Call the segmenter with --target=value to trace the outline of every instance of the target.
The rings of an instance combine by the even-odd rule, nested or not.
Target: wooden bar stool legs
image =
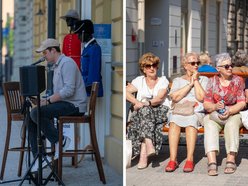
[[[59,140],[59,148],[58,169],[58,175],[61,180],[62,178],[62,158],[67,156],[76,156],[80,154],[91,154],[95,155],[95,158],[98,171],[100,179],[102,183],[106,184],[105,176],[101,158],[97,141],[97,139],[95,127],[95,110],[98,87],[99,86],[97,82],[92,83],[91,94],[89,101],[89,106],[88,113],[87,115],[77,116],[60,116],[58,119]],[[83,149],[79,149],[69,150],[65,152],[64,153],[62,148],[63,140],[63,127],[64,123],[87,124],[89,124],[91,142],[92,144],[92,150]]]
[[[82,120],[81,123],[83,123],[86,121],[82,118],[84,117],[76,116],[64,116],[59,118],[59,149],[58,168],[58,175],[61,180],[62,178],[62,171],[63,157],[77,156],[79,154],[94,154],[100,179],[105,185],[106,182],[103,167],[97,140],[96,134],[95,127],[94,123],[90,122],[89,124],[91,141],[92,143],[92,151],[90,152],[87,150],[83,150],[79,149],[75,150],[68,150],[67,152],[63,152],[62,143],[63,145],[63,125],[64,123],[68,123],[70,119],[71,124],[72,123],[77,123],[81,120]]]
[[[22,173],[22,168],[24,156],[25,147],[26,137],[26,127],[23,128],[21,139],[21,144],[20,148],[14,148],[10,149],[9,147],[11,134],[11,121],[8,121],[7,128],[6,138],[5,142],[5,146],[3,156],[1,169],[0,180],[3,180],[7,159],[8,153],[10,151],[20,151],[19,163],[18,168],[18,177],[20,177]]]
[[[6,163],[9,147],[10,138],[11,130],[11,122],[8,118],[7,130],[5,144],[4,152],[2,162],[1,172],[0,176],[0,180],[3,180],[3,178],[5,170]]]
[[[105,185],[106,183],[105,177],[103,169],[102,162],[99,149],[97,140],[95,128],[95,124],[90,124],[90,132],[91,140],[92,144],[95,157],[95,158],[97,165],[98,171],[100,178],[101,182],[102,181]]]
[[[23,127],[23,128],[21,140],[21,147],[19,160],[18,173],[18,177],[20,177],[22,173],[22,169],[24,156],[25,149],[26,135],[26,126]]]
[[[4,96],[6,105],[7,115],[7,124],[6,137],[4,151],[2,161],[1,171],[0,176],[0,180],[3,180],[6,164],[8,153],[10,151],[19,151],[20,153],[19,161],[18,174],[16,174],[20,177],[22,172],[22,168],[24,153],[27,149],[25,148],[26,134],[26,127],[24,126],[22,128],[21,145],[18,147],[14,147],[10,148],[11,129],[12,125],[12,121],[21,121],[24,125],[23,120],[24,122],[24,115],[21,113],[24,101],[24,99],[20,94],[20,83],[18,82],[4,82],[3,85]]]

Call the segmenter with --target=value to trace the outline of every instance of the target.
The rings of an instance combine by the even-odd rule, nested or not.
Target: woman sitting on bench
[[[204,114],[195,112],[203,111],[202,103],[205,95],[205,91],[204,90],[208,82],[208,78],[204,76],[199,76],[198,72],[198,68],[200,64],[199,60],[199,56],[195,53],[188,53],[183,57],[182,64],[186,72],[183,76],[174,79],[171,87],[170,96],[174,105],[170,122],[169,131],[169,140],[170,156],[170,160],[167,165],[165,169],[166,172],[173,172],[178,167],[177,156],[178,145],[180,137],[181,127],[185,128],[186,135],[187,153],[187,159],[183,169],[184,172],[193,172],[194,168],[193,156],[197,137],[197,130],[199,122],[199,118],[203,118]]]
[[[219,133],[224,127],[224,132],[225,146],[227,155],[226,162],[226,167],[223,173],[229,174],[234,173],[236,169],[235,157],[238,151],[239,145],[239,130],[242,125],[241,121],[241,117],[239,113],[246,105],[245,100],[244,89],[245,87],[243,78],[232,74],[232,67],[231,58],[228,53],[223,53],[217,55],[215,59],[216,63],[216,67],[219,72],[220,76],[215,76],[210,79],[207,86],[206,95],[204,99],[204,106],[205,110],[209,113],[204,119],[204,139],[205,153],[207,154],[208,162],[208,175],[212,176],[216,176],[218,174],[217,169],[217,163],[216,156],[219,152]]]
[[[152,53],[145,53],[139,60],[140,71],[145,75],[139,76],[132,81],[126,88],[126,99],[133,104],[133,108],[134,110],[131,115],[130,121],[131,121],[127,128],[127,138],[132,141],[133,156],[140,155],[139,162],[137,168],[142,169],[146,168],[148,163],[148,157],[157,154],[162,144],[162,134],[161,132],[163,124],[167,121],[167,113],[169,108],[165,103],[165,99],[167,94],[167,90],[169,82],[165,76],[159,77],[157,75],[160,59]],[[132,95],[137,92],[137,96]]]

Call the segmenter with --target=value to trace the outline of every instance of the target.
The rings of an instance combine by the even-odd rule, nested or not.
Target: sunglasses
[[[232,69],[234,65],[232,63],[231,65],[227,64],[225,65],[217,66],[219,67],[223,67],[227,70],[231,67]]]
[[[155,64],[147,64],[146,63],[145,68],[152,68],[150,67],[157,68],[158,67],[158,63],[153,63]]]
[[[195,61],[191,62],[187,62],[193,66],[195,66],[197,64],[198,67],[201,63],[200,61],[195,62]]]

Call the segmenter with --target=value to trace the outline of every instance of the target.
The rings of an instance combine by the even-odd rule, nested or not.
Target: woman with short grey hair
[[[219,153],[219,132],[224,128],[224,132],[225,146],[227,155],[226,162],[226,166],[224,172],[226,174],[231,174],[235,172],[236,168],[235,158],[237,154],[239,146],[239,130],[242,125],[241,118],[239,112],[245,107],[244,82],[243,78],[236,75],[233,75],[232,70],[233,66],[231,62],[231,58],[228,53],[223,53],[216,55],[215,60],[217,68],[219,74],[209,79],[204,100],[204,107],[208,114],[205,116],[203,121],[204,125],[204,142],[205,152],[207,156],[208,160],[208,176],[214,176],[218,175],[217,168],[217,162],[216,157]]]

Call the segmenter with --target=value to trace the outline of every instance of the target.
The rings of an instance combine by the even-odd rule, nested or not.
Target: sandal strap
[[[217,166],[217,163],[215,162],[211,162],[213,163],[209,163],[208,166],[214,165]]]
[[[237,164],[231,161],[227,161],[226,164],[231,164],[235,165]]]
[[[179,164],[175,161],[169,161],[168,166],[171,167],[177,167],[178,165]]]
[[[211,162],[213,163],[209,163],[208,166],[208,171],[209,173],[212,169],[213,170],[217,171],[218,167],[217,168],[217,163],[215,162]]]
[[[231,168],[236,169],[236,163],[229,161],[227,161],[226,164],[226,168]]]

